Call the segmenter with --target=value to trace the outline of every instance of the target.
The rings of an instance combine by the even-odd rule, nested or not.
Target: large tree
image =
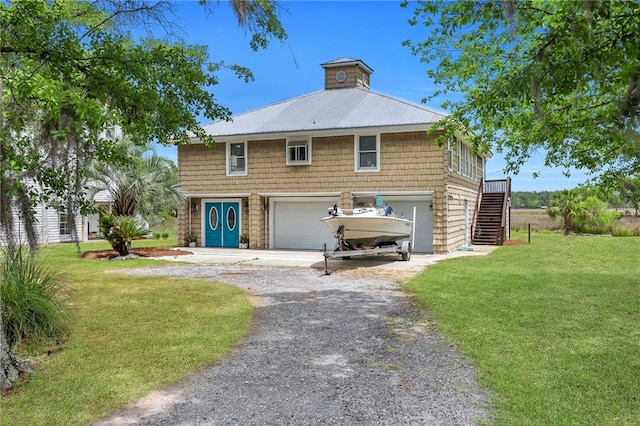
[[[617,182],[617,176],[640,173],[640,1],[599,0],[579,1],[551,0],[455,1],[435,0],[403,3],[416,9],[410,24],[425,26],[426,39],[404,42],[421,60],[429,65],[428,75],[441,89],[435,95],[458,94],[458,100],[448,100],[443,106],[452,113],[442,122],[451,132],[462,123],[473,132],[472,139],[476,146],[490,147],[506,154],[508,172],[518,172],[521,165],[538,149],[546,152],[545,166],[584,169],[597,175],[605,174],[616,175],[609,182]]]
[[[95,160],[108,163],[122,161],[118,147],[106,130],[117,124],[135,145],[146,145],[150,140],[165,144],[188,143],[192,134],[212,145],[214,141],[205,134],[197,119],[200,114],[209,120],[228,119],[230,111],[218,103],[211,89],[217,83],[216,72],[224,63],[210,63],[206,47],[188,45],[178,39],[168,37],[135,39],[129,31],[134,29],[172,28],[171,1],[111,0],[82,1],[24,0],[0,2],[0,235],[7,250],[16,251],[20,245],[15,233],[15,217],[21,217],[31,248],[35,250],[37,242],[33,206],[39,202],[65,207],[70,214],[91,206],[83,187],[85,166]],[[255,49],[264,47],[271,38],[283,39],[287,36],[277,17],[277,5],[271,0],[232,1],[240,23],[252,32],[251,46]],[[4,330],[0,330],[0,385],[7,388],[20,365],[7,350]],[[230,65],[242,77],[252,79],[250,71],[242,66]]]

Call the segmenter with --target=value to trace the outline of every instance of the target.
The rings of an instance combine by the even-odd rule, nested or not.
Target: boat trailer
[[[412,246],[415,240],[415,232],[416,206],[413,209],[413,220],[410,240],[404,240],[399,242],[393,242],[372,248],[367,248],[355,247],[344,239],[344,225],[340,225],[337,231],[334,235],[338,242],[336,249],[329,251],[325,242],[323,252],[325,260],[325,275],[330,275],[331,271],[328,268],[328,259],[338,258],[349,259],[353,257],[358,257],[379,255],[392,254],[399,254],[402,261],[410,261]]]
[[[341,258],[348,259],[352,257],[377,255],[388,254],[399,254],[402,261],[409,261],[411,254],[411,242],[406,240],[400,242],[400,244],[387,245],[374,248],[365,249],[351,248],[342,248],[340,247],[334,250],[330,251],[327,250],[325,245],[324,253],[325,259],[334,258]]]

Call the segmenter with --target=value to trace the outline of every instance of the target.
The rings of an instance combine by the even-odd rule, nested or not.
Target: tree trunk
[[[572,220],[571,216],[567,215],[564,218],[564,235],[567,236],[569,235],[572,227]]]
[[[131,242],[127,241],[125,241],[120,243],[113,245],[114,250],[122,257],[126,256],[130,253],[131,249]]]
[[[3,323],[0,314],[0,390],[3,391],[10,389],[13,385],[20,377],[21,373],[30,374],[35,370],[28,362],[21,359],[14,354],[9,346],[5,336],[4,323]]]

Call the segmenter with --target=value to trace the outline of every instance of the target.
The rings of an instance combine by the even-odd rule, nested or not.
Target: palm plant
[[[584,196],[575,190],[563,190],[554,194],[551,201],[551,205],[547,209],[547,213],[551,218],[562,217],[563,223],[564,235],[568,235],[573,227],[573,223],[574,219],[583,217],[586,213],[586,209],[584,203]]]
[[[116,216],[133,216],[139,214],[146,218],[162,209],[169,210],[176,209],[184,200],[184,194],[178,183],[176,167],[172,161],[156,154],[149,144],[144,147],[138,147],[125,138],[120,141],[122,152],[120,161],[107,163],[103,162],[95,162],[87,172],[88,182],[87,187],[90,196],[94,196],[97,192],[105,191],[109,193],[112,203],[111,212]]]
[[[147,230],[139,225],[134,217],[130,216],[115,216],[105,212],[100,212],[100,229],[102,234],[112,246],[115,251],[121,256],[127,256],[131,251],[131,241],[143,238],[147,234]]]

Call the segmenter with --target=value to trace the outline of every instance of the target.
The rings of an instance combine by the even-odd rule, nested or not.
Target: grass
[[[548,216],[545,209],[511,209],[511,231],[527,230],[530,224],[532,231],[559,230],[563,229],[563,222],[560,217],[552,218]],[[631,236],[640,236],[640,217],[626,215],[615,221],[612,227],[611,234],[616,237]]]
[[[50,355],[41,358],[37,373],[17,386],[16,391],[2,398],[1,421],[2,425],[75,425],[86,424],[184,376],[219,359],[230,351],[247,332],[251,321],[252,307],[246,295],[238,288],[213,281],[131,276],[117,273],[117,269],[165,264],[159,261],[144,259],[121,261],[100,261],[79,259],[74,245],[55,245],[42,249],[50,267],[64,270],[73,293],[73,308],[76,316],[70,339]],[[176,246],[175,238],[167,240],[135,241],[134,246]],[[82,244],[82,250],[102,250],[110,247],[105,243]]]
[[[433,312],[437,326],[476,366],[481,383],[492,391],[496,413],[493,424],[501,425],[638,425],[640,419],[640,238],[566,237],[551,233],[536,233],[531,244],[499,248],[488,256],[454,259],[431,266],[408,284],[408,288],[421,305]],[[514,233],[513,238],[527,239],[524,233]]]
[[[640,236],[640,217],[632,216],[624,216],[613,225],[612,234],[614,236]]]
[[[546,213],[546,209],[511,209],[511,227],[512,231],[527,230],[529,225],[531,225],[531,231],[552,230],[557,230],[562,229],[562,218],[552,218]]]

